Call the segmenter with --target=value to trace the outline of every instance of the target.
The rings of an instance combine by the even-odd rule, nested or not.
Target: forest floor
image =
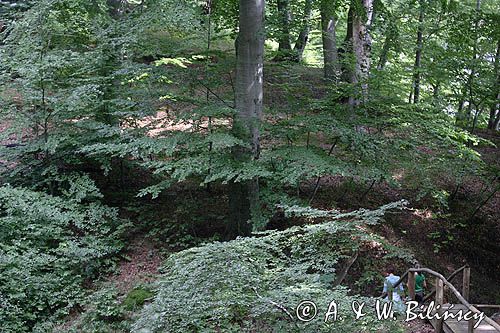
[[[434,328],[427,322],[420,319],[410,321],[404,324],[405,330],[406,333],[434,333]]]
[[[146,238],[136,238],[128,248],[127,252],[124,256],[126,259],[121,262],[116,273],[110,276],[108,280],[113,283],[120,292],[124,294],[131,290],[136,286],[142,284],[148,284],[155,281],[159,273],[159,269],[164,259],[164,257],[154,245],[152,241]]]

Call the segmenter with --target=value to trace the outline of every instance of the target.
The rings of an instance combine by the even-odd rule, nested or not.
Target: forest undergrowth
[[[479,303],[494,303],[499,301],[496,287],[500,282],[498,276],[487,274],[498,262],[494,246],[498,240],[498,229],[500,192],[496,194],[483,205],[486,184],[477,178],[471,177],[461,185],[450,204],[449,210],[445,211],[431,198],[419,198],[415,191],[404,186],[397,188],[385,182],[369,183],[358,182],[352,178],[336,176],[332,177],[322,177],[311,207],[329,210],[335,208],[345,212],[362,208],[375,209],[387,203],[405,199],[410,202],[410,208],[386,214],[383,223],[370,227],[371,232],[379,234],[387,243],[387,247],[374,244],[361,249],[359,255],[352,265],[343,283],[350,289],[350,293],[374,297],[380,295],[382,278],[385,270],[384,257],[393,249],[402,249],[410,254],[407,260],[394,261],[399,272],[403,272],[417,261],[422,265],[443,273],[449,274],[467,262],[472,268],[472,298]],[[134,193],[147,186],[152,175],[144,174],[137,176],[145,171],[126,168],[108,178],[96,178],[97,183],[115,178],[115,183],[106,183],[108,204],[121,206],[123,215],[135,223],[128,237],[130,245],[122,253],[122,260],[115,273],[103,278],[94,293],[110,293],[104,302],[110,309],[117,308],[122,315],[115,317],[89,317],[89,313],[95,315],[96,309],[86,308],[75,312],[62,327],[75,331],[86,330],[90,331],[103,320],[113,330],[119,330],[120,324],[125,332],[139,314],[142,304],[150,302],[162,270],[162,262],[173,253],[214,241],[227,240],[225,219],[228,199],[226,189],[220,186],[200,187],[197,183],[189,182],[179,183],[153,200],[135,197]],[[500,160],[498,145],[500,140],[495,132],[481,131],[480,135],[497,146],[486,145],[475,148],[487,163],[498,164]],[[320,98],[325,94],[318,71],[306,71],[301,81],[301,91],[307,91],[310,96]],[[267,228],[281,230],[310,223],[302,218],[288,218],[278,212],[270,221]],[[296,191],[302,199],[309,200],[317,187],[317,179],[311,179],[300,184]],[[123,308],[129,295],[144,289],[147,297],[134,308]],[[277,89],[270,88],[268,103],[286,104],[286,94]],[[406,326],[406,332],[427,332],[432,331],[424,321]],[[446,183],[447,174],[438,177],[451,194],[454,190],[452,182]],[[266,77],[266,83],[279,82],[279,75],[274,77],[272,69]],[[470,224],[465,223],[473,223],[475,232],[471,232]],[[278,74],[287,75],[283,70],[278,69]],[[122,188],[122,180],[127,184],[126,190]],[[481,211],[473,213],[479,205]]]
[[[347,310],[354,301],[374,305],[379,298],[390,265],[400,274],[419,263],[445,275],[466,264],[472,268],[471,302],[499,304],[500,202],[500,79],[499,4],[493,1],[365,0],[361,1],[169,0],[1,0],[0,5],[0,331],[19,333],[40,332],[375,332],[425,332],[429,327],[423,322],[380,321],[373,312],[359,319]],[[322,311],[334,299],[339,301],[341,321],[300,320],[296,307],[305,299],[316,301]]]

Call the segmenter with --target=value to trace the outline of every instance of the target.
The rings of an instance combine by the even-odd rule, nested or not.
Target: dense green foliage
[[[348,296],[346,288],[333,286],[340,261],[356,252],[368,242],[377,240],[377,236],[370,236],[361,230],[361,226],[377,224],[387,209],[403,207],[404,203],[393,203],[374,211],[358,211],[346,214],[307,209],[300,207],[283,207],[287,214],[306,217],[311,219],[322,218],[324,223],[263,233],[254,237],[237,239],[226,243],[214,243],[180,252],[169,257],[165,264],[158,286],[158,294],[153,303],[145,308],[142,317],[132,326],[135,332],[173,332],[200,331],[249,332],[257,330],[269,332],[300,331],[329,332],[333,329],[351,332],[388,331],[394,323],[376,320],[373,312],[359,320],[354,320],[350,305],[355,300],[370,301],[358,296]],[[295,309],[304,300],[315,300],[320,316],[324,316],[331,301],[336,300],[339,304],[341,320],[324,324],[324,318],[304,323],[296,320]]]
[[[97,277],[113,264],[113,259],[123,246],[121,236],[126,224],[117,217],[117,211],[92,200],[97,192],[92,192],[75,182],[72,187],[79,190],[59,198],[21,188],[6,186],[0,188],[0,275],[0,318],[0,331],[5,332],[24,332],[36,327],[53,314],[66,315],[77,304],[82,301],[85,294],[83,283]]]
[[[444,232],[430,233],[436,253],[469,225],[498,190],[498,165],[484,160],[477,148],[494,147],[492,142],[475,135],[489,127],[490,138],[498,135],[500,84],[500,7],[498,1],[373,0],[374,17],[368,28],[371,66],[365,79],[352,80],[359,54],[353,53],[352,17],[358,22],[369,17],[361,1],[266,0],[263,117],[258,120],[259,156],[241,159],[234,153],[252,148],[233,124],[239,112],[235,87],[238,79],[236,48],[240,13],[237,0],[80,0],[0,1],[0,332],[61,331],[57,321],[69,314],[82,314],[68,331],[83,332],[140,330],[164,332],[245,331],[353,331],[399,330],[391,323],[377,322],[370,316],[356,322],[344,312],[345,320],[330,326],[318,320],[303,324],[288,316],[302,299],[315,299],[323,310],[333,298],[342,302],[344,310],[352,299],[373,302],[373,298],[356,294],[343,285],[332,286],[344,261],[360,251],[368,257],[358,259],[360,271],[350,286],[378,285],[381,266],[394,259],[408,265],[415,258],[372,232],[382,215],[390,208],[400,208],[401,203],[347,213],[332,211],[341,200],[349,211],[369,203],[372,208],[397,199],[364,200],[378,186],[411,196],[411,205],[434,209],[450,228]],[[139,285],[127,293],[103,283],[132,238],[146,235],[167,251],[185,250],[169,255],[154,295],[149,286]],[[234,226],[228,203],[234,196],[234,184],[258,183],[259,214],[251,220],[255,235],[244,238]],[[334,23],[338,71],[335,78],[323,78],[323,57],[320,16],[325,4]],[[464,195],[469,206],[448,222],[459,193],[467,182],[481,185]],[[280,49],[287,38],[293,45],[306,32],[304,55]],[[372,244],[384,254],[371,263]],[[320,197],[323,189],[333,189],[341,195]],[[355,193],[356,202],[346,204],[346,192]]]

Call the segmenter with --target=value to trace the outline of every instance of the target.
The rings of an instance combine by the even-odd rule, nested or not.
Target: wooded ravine
[[[405,322],[403,313],[394,320],[380,320],[373,310],[392,274],[401,276],[412,267],[424,267],[448,276],[464,265],[470,273],[470,285],[463,282],[464,297],[472,304],[482,304],[486,315],[500,320],[500,284],[500,1],[492,0],[0,0],[0,332],[434,332],[427,320]],[[308,300],[317,304],[318,317],[301,321],[299,305]],[[413,298],[417,284],[411,272],[401,286],[404,300]],[[341,320],[323,320],[332,301],[337,302]],[[366,303],[366,316],[357,319],[350,305]],[[425,274],[427,295],[440,281]],[[445,287],[441,302],[460,303]]]

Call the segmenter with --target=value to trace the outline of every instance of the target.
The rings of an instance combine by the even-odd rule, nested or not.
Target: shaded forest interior
[[[313,299],[323,306],[333,299],[340,300],[342,312],[354,301],[374,302],[380,295],[387,267],[394,266],[399,274],[418,264],[448,275],[465,264],[471,267],[471,301],[477,304],[500,304],[500,9],[499,1],[369,0],[212,0],[188,1],[166,0],[1,0],[0,9],[0,332],[318,332],[331,329],[348,332],[410,332],[402,321],[378,321],[371,315],[356,321],[349,312],[333,326],[320,320],[299,322],[294,309],[303,299]]]

